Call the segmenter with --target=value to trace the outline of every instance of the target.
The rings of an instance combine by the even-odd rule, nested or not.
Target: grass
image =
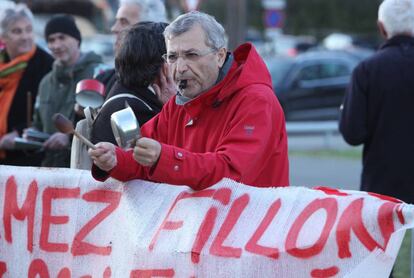
[[[397,258],[395,263],[394,268],[393,274],[394,278],[408,278],[410,277],[411,265],[411,234],[411,230],[408,230],[405,235],[402,244]]]

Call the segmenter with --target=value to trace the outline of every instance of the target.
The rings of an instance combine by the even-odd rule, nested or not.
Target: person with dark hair
[[[162,105],[151,86],[157,82],[161,71],[168,70],[161,56],[166,52],[166,48],[163,33],[167,23],[144,22],[140,22],[123,31],[120,37],[120,43],[115,55],[115,65],[117,76],[117,80],[109,93],[107,100],[102,107],[93,123],[91,133],[91,140],[93,143],[106,142],[117,144],[110,125],[110,117],[115,112],[125,108],[125,102],[128,103],[134,112],[140,125],[142,125],[161,111]]]
[[[33,16],[31,12],[25,4],[16,4],[10,1],[3,1],[0,14],[0,41],[4,43],[4,48],[0,50],[0,164],[23,166],[39,166],[42,158],[40,154],[16,149],[15,139],[21,135],[24,129],[30,125],[32,115],[31,114],[41,79],[51,70],[53,59],[46,51],[36,45],[34,41],[33,24]]]
[[[167,21],[166,14],[166,10],[163,1],[159,0],[145,1],[147,0],[120,0],[118,9],[115,17],[115,21],[110,31],[115,35],[114,51],[118,47],[122,31],[135,24],[141,21],[147,21],[162,22]],[[108,96],[116,80],[116,76],[115,69],[108,69],[97,76],[96,79],[105,85],[105,95]],[[160,91],[155,91],[160,94]],[[163,98],[163,95],[158,96]]]

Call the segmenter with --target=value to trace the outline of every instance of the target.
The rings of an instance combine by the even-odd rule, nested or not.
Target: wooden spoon
[[[75,130],[71,121],[69,120],[63,115],[59,113],[57,113],[53,115],[52,119],[56,128],[61,132],[67,134],[74,134],[81,141],[89,147],[89,148],[96,149],[95,145],[90,142],[90,141]]]

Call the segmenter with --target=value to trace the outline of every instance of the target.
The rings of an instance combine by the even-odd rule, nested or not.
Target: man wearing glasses
[[[264,63],[252,45],[248,43],[241,45],[232,54],[226,51],[225,30],[212,16],[199,12],[191,12],[180,16],[167,27],[164,34],[166,40],[167,52],[163,57],[168,64],[179,93],[165,105],[160,113],[141,128],[142,136],[131,150],[125,151],[108,143],[98,143],[95,150],[88,150],[94,162],[92,173],[96,179],[103,180],[110,176],[122,181],[137,179],[143,179],[177,185],[187,185],[196,190],[201,190],[213,185],[226,177],[245,184],[259,187],[282,186],[289,186],[288,165],[287,138],[284,115],[280,105],[272,90],[270,75]]]

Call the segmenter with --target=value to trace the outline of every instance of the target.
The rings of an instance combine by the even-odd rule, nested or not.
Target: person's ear
[[[223,47],[219,49],[217,54],[219,67],[221,68],[223,65],[225,61],[227,53],[227,49]]]
[[[388,39],[388,35],[383,23],[381,21],[377,21],[377,25],[380,33],[385,39]]]

